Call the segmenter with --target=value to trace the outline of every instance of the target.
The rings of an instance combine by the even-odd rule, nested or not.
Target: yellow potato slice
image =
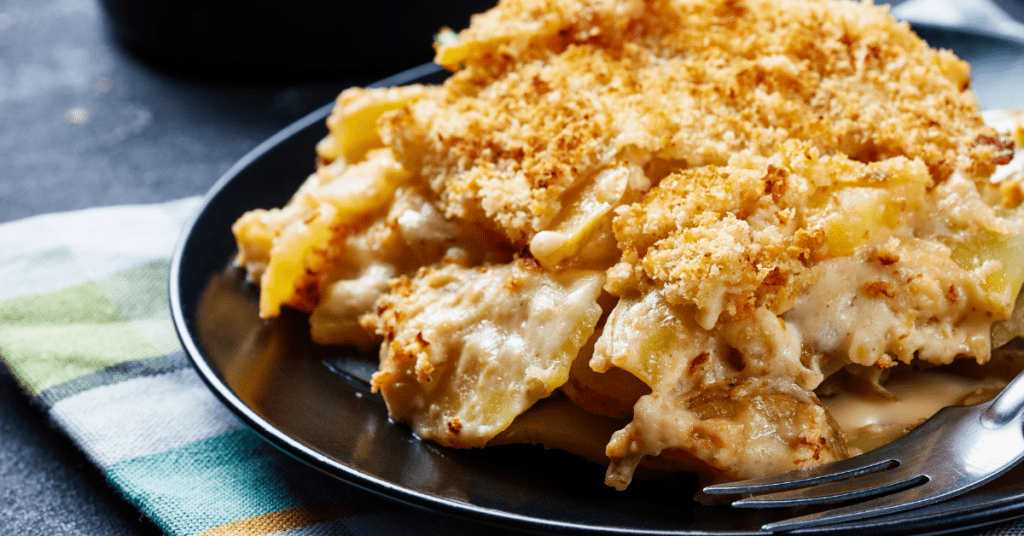
[[[505,265],[466,269],[455,265],[421,271],[415,278],[398,280],[392,292],[378,302],[378,331],[385,337],[380,371],[373,376],[373,388],[383,393],[392,419],[409,423],[416,435],[447,446],[480,447],[505,428],[521,413],[567,381],[570,365],[593,332],[602,311],[597,301],[604,279],[602,272],[573,270],[556,273],[542,271],[533,260],[521,260]]]
[[[438,88],[420,85],[411,85],[384,89],[368,90],[361,88],[353,88],[343,91],[336,100],[336,105],[327,120],[329,134],[316,146],[317,154],[321,160],[328,163],[340,160],[345,163],[353,163],[361,161],[370,149],[384,147],[377,130],[377,121],[384,113],[402,108],[412,101],[425,97]]]

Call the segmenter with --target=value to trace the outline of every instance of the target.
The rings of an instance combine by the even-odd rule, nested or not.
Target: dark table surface
[[[329,101],[344,87],[365,84],[430,59],[430,43],[424,43],[422,55],[374,56],[372,61],[353,62],[354,68],[332,66],[315,72],[283,72],[277,64],[237,70],[203,68],[180,61],[171,62],[123,46],[97,0],[2,0],[0,12],[0,223],[45,213],[116,204],[159,202],[203,193],[241,156],[278,130]],[[156,534],[160,532],[107,485],[102,475],[61,432],[51,427],[44,412],[33,406],[10,374],[0,366],[0,533],[21,535]],[[1020,4],[1010,0],[1007,10],[1020,14]],[[1024,61],[1017,47],[1013,61]]]

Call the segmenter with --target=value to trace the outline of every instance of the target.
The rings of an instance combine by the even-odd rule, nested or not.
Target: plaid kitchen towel
[[[495,530],[397,504],[342,483],[285,456],[248,429],[214,397],[188,363],[177,340],[167,306],[168,260],[185,222],[200,205],[197,197],[156,205],[110,207],[41,216],[0,225],[0,356],[31,396],[104,473],[111,484],[169,535],[371,535],[489,534]],[[1021,534],[1024,523],[1014,522],[991,530],[989,534]]]
[[[350,486],[286,457],[247,428],[213,396],[185,358],[170,319],[167,296],[169,258],[185,222],[200,205],[197,197],[156,205],[112,207],[41,216],[0,225],[0,357],[29,394],[104,473],[111,484],[169,535],[364,534],[416,534],[489,533],[487,528],[409,508]]]

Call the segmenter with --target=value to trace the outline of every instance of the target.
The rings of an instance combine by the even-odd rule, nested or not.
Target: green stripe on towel
[[[83,375],[129,360],[160,356],[161,352],[140,335],[130,326],[124,323],[112,324],[77,323],[68,325],[52,324],[0,327],[0,352],[13,371],[33,394]]]
[[[168,264],[167,260],[157,260],[113,274],[102,280],[78,284],[62,289],[26,296],[14,297],[0,303],[0,352],[8,365],[32,393],[36,394],[80,377],[132,360],[158,358],[180,349],[169,317],[166,287]]]
[[[0,302],[0,326],[6,326],[75,323],[102,323],[123,322],[124,318],[120,314],[118,308],[106,298],[105,294],[96,282],[87,282],[54,291],[12,298]]]

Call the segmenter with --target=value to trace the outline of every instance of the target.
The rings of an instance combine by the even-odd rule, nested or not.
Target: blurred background
[[[326,103],[345,87],[364,84],[433,59],[432,37],[442,26],[465,27],[470,13],[491,7],[495,0],[333,2],[321,0],[0,0],[0,157],[0,222],[45,212],[128,202],[150,202],[203,193],[237,158],[287,124]],[[61,188],[69,183],[87,187]]]
[[[495,0],[375,0],[356,2],[305,0],[0,0],[0,223],[49,212],[128,203],[150,203],[203,194],[240,157],[281,128],[330,101],[345,87],[365,84],[432,59],[431,37],[443,26],[461,29],[472,13],[491,7]],[[158,534],[158,530],[108,487],[101,473],[29,401],[10,374],[0,366],[0,534],[39,535],[119,535]],[[934,45],[951,48],[975,65],[976,86],[984,106],[1024,108],[1024,4],[1018,0],[905,0],[893,12],[920,22],[919,32]],[[970,30],[970,34],[947,31],[950,25]],[[955,9],[934,9],[938,3]]]
[[[445,0],[437,1],[397,0],[346,2],[334,0],[147,0],[99,0],[109,19],[107,26],[121,43],[142,57],[181,72],[239,79],[330,78],[342,73],[385,71],[429,61],[432,57],[431,39],[441,27],[460,29],[466,26],[470,15],[494,5],[495,0]]]

